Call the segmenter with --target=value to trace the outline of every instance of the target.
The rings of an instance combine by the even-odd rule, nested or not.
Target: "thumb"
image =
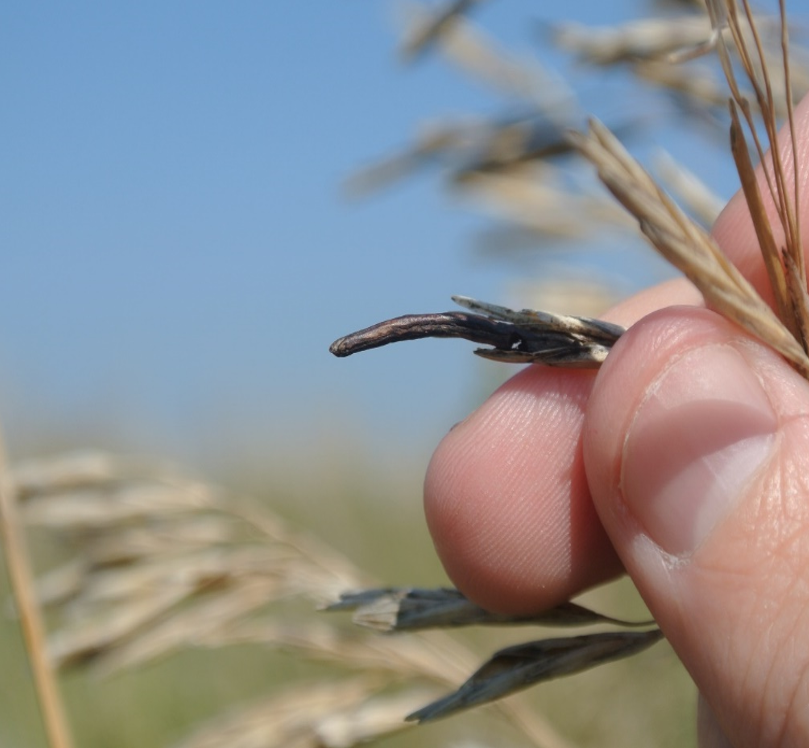
[[[809,385],[772,352],[711,311],[691,308],[668,308],[645,318],[624,335],[598,375],[585,418],[584,455],[588,480],[597,510],[615,547],[657,621],[696,682],[712,716],[710,722],[734,746],[809,746],[809,471]]]

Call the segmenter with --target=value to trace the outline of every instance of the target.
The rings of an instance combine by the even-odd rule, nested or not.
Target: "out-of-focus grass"
[[[61,678],[77,745],[82,748],[159,746],[172,744],[200,724],[238,705],[306,680],[332,681],[337,689],[347,671],[244,645],[218,650],[190,650],[135,671],[102,680],[83,670]],[[327,469],[310,470],[305,479],[291,460],[284,471],[278,463],[247,474],[241,467],[232,480],[271,503],[275,510],[340,550],[383,584],[437,586],[448,583],[436,558],[422,518],[420,493],[423,468],[410,468],[402,474],[324,458]],[[664,642],[640,656],[535,688],[527,696],[575,746],[693,746],[695,698],[693,686]],[[30,748],[45,746],[16,623],[6,614],[0,623],[0,652],[4,673],[0,683],[0,745]],[[485,708],[429,726],[420,727],[383,740],[381,744],[395,748],[428,744],[440,746],[474,740],[481,745],[520,745],[520,737],[504,720],[491,719]],[[530,627],[459,632],[483,660],[496,649],[507,644],[564,633]],[[642,618],[646,613],[630,585],[625,582],[588,593],[587,603],[605,613]],[[347,616],[333,614],[325,620],[347,626]],[[312,609],[312,617],[327,616]]]

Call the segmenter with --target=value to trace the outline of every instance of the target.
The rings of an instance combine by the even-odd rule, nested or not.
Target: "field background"
[[[334,682],[335,688],[350,675],[347,670],[309,662],[295,654],[281,655],[265,651],[259,646],[238,646],[215,650],[188,650],[126,673],[102,679],[84,670],[63,675],[62,684],[78,747],[169,746],[205,721],[264,695],[286,691],[303,682]],[[386,584],[440,585],[447,582],[437,562],[420,514],[420,470],[382,475],[373,466],[340,462],[339,467],[319,473],[320,486],[295,487],[302,473],[277,467],[262,476],[258,467],[248,486],[293,523],[315,533]],[[693,685],[665,642],[634,658],[539,686],[521,696],[576,746],[694,746],[695,695]],[[0,630],[0,655],[4,664],[4,676],[0,681],[0,743],[21,748],[45,746],[23,651],[14,621],[6,614]],[[525,745],[523,739],[490,707],[380,740],[380,745],[395,747],[423,745]],[[496,631],[474,630],[457,635],[483,659],[499,646],[560,634],[558,630],[530,627]],[[642,619],[646,611],[626,581],[588,594],[582,600],[601,612]],[[60,555],[46,536],[36,535],[38,556],[53,561]],[[332,614],[336,626],[348,625],[346,615]],[[297,618],[301,616],[301,603],[289,606]],[[329,454],[322,454],[317,463],[329,465]],[[276,614],[283,620],[285,611],[281,607]],[[311,610],[313,618],[327,615]]]

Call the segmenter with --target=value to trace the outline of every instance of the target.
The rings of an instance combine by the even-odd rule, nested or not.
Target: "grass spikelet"
[[[309,535],[295,531],[265,507],[169,469],[115,459],[107,455],[84,455],[72,459],[32,462],[19,466],[25,498],[22,509],[29,523],[76,542],[81,554],[45,575],[38,586],[39,597],[66,622],[50,635],[48,660],[62,670],[84,668],[106,677],[185,650],[251,645],[365,674],[356,681],[341,680],[339,686],[306,684],[241,707],[199,729],[183,746],[230,745],[352,745],[402,729],[406,715],[442,688],[449,688],[474,667],[475,655],[443,632],[418,633],[407,640],[363,636],[309,620],[313,602],[321,606],[336,599],[341,590],[367,585],[367,577],[340,554]],[[518,703],[508,703],[499,709],[509,722],[517,725],[531,744],[570,748],[552,728]],[[308,601],[295,618],[278,613],[297,601]]]
[[[809,376],[809,358],[792,333],[761,298],[749,282],[725,256],[707,232],[693,221],[659,188],[655,182],[629,154],[607,128],[596,121],[591,121],[589,132],[584,135],[573,133],[571,137],[581,153],[595,165],[600,179],[637,220],[642,231],[657,250],[695,284],[712,307],[782,354],[803,376]]]

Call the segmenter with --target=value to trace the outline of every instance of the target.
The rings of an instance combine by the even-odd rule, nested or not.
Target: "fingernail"
[[[664,550],[674,555],[688,555],[699,547],[744,494],[755,474],[772,453],[778,421],[769,399],[741,353],[729,345],[714,344],[694,350],[673,361],[659,376],[650,388],[631,425],[624,443],[621,483],[624,500],[648,536]]]

